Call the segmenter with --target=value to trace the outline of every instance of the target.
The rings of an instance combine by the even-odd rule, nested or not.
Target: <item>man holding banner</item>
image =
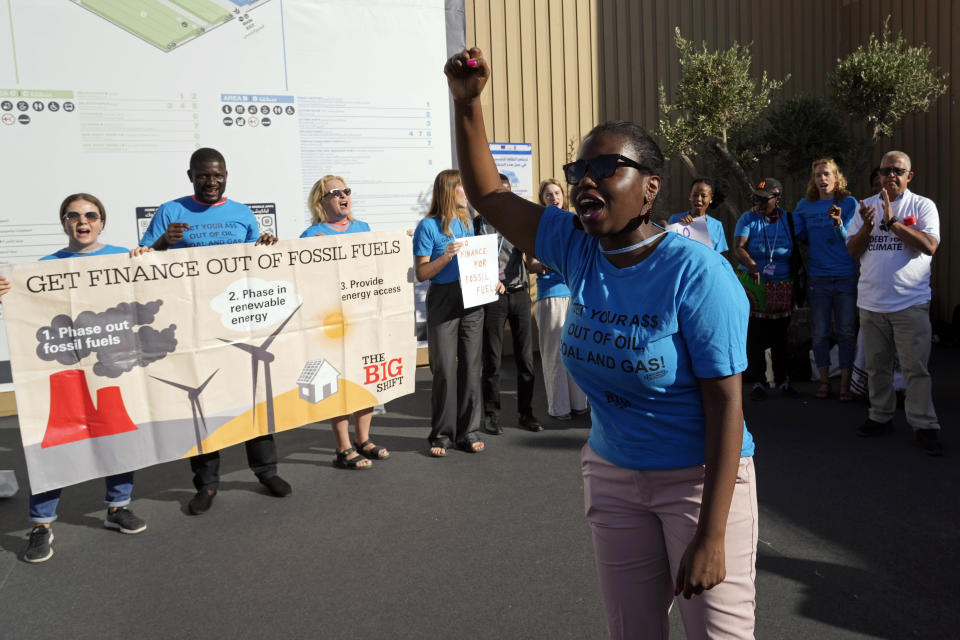
[[[165,203],[156,212],[139,244],[160,251],[169,249],[239,243],[276,244],[277,238],[270,234],[260,235],[257,220],[248,206],[224,197],[227,175],[225,160],[221,153],[212,148],[201,148],[192,153],[187,174],[194,188],[194,194]],[[292,491],[291,485],[278,475],[276,446],[272,434],[267,434],[245,441],[248,464],[259,480],[273,496],[282,497],[290,495]],[[219,450],[191,456],[191,467],[197,492],[188,505],[189,513],[199,515],[209,510],[218,489],[220,459]]]

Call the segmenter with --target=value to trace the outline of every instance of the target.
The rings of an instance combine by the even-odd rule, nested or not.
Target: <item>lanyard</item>
[[[633,245],[619,249],[613,250],[605,250],[601,247],[599,250],[604,255],[616,255],[630,252],[653,242],[665,234],[665,229],[653,236]],[[664,229],[661,226],[654,223],[657,228]]]
[[[762,228],[764,239],[764,245],[769,254],[769,259],[768,264],[773,263],[773,257],[780,231],[781,226],[780,221],[783,217],[782,215],[778,217],[777,223],[772,223],[777,225],[776,232],[772,245],[769,242],[766,229],[768,225],[764,224]]]

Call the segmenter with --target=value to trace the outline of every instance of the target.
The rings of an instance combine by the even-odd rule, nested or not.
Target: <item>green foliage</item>
[[[871,33],[866,49],[862,46],[838,63],[835,69],[829,74],[827,82],[829,92],[837,105],[855,118],[866,121],[872,129],[874,142],[880,137],[892,135],[896,124],[906,115],[927,111],[933,102],[947,91],[947,74],[939,76],[939,70],[930,66],[931,51],[927,46],[909,47],[902,32],[892,41],[888,15],[881,37]]]
[[[780,89],[784,81],[769,80],[765,71],[758,80],[750,75],[751,54],[748,47],[735,44],[728,49],[709,53],[704,42],[699,49],[690,41],[683,38],[678,27],[675,31],[675,43],[680,55],[681,78],[675,93],[675,104],[670,104],[662,83],[659,88],[661,118],[656,133],[664,140],[667,154],[695,155],[697,146],[718,141],[725,149],[731,134],[736,130],[746,131],[759,120],[771,101],[771,93]]]
[[[833,157],[841,167],[847,167],[856,160],[855,144],[839,110],[825,97],[800,94],[792,98],[775,103],[767,116],[769,124],[765,137],[766,146],[774,151],[777,166],[783,169],[785,175],[807,177],[813,161],[823,157]]]

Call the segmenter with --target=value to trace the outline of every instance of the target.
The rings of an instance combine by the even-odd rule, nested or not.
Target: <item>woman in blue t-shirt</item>
[[[748,368],[743,381],[754,384],[749,397],[754,401],[765,399],[767,390],[765,350],[770,347],[775,385],[784,395],[793,396],[798,395],[789,378],[788,330],[793,304],[793,283],[790,261],[794,248],[793,236],[788,218],[791,214],[780,207],[783,186],[775,178],[766,178],[754,188],[754,207],[742,214],[736,225],[732,256],[740,264],[739,278],[747,294],[751,306],[747,344]]]
[[[534,309],[534,314],[538,329],[539,345],[543,375],[547,398],[548,414],[556,420],[571,420],[571,415],[581,415],[589,412],[586,396],[573,380],[563,364],[560,351],[562,332],[570,301],[570,292],[562,277],[557,271],[551,270],[534,257],[528,256],[527,266],[530,271],[537,274],[537,297]],[[541,181],[538,196],[540,204],[564,209],[564,194],[559,182],[552,177]]]
[[[351,190],[342,177],[328,174],[319,179],[313,186],[308,197],[308,204],[311,211],[313,224],[301,234],[301,238],[349,233],[360,233],[370,231],[368,224],[353,217],[352,210]],[[342,469],[367,469],[372,467],[372,460],[386,459],[391,455],[387,449],[376,445],[370,438],[373,407],[353,412],[355,428],[355,439],[352,447],[349,435],[349,415],[338,416],[331,419],[331,424],[336,440],[336,454],[333,464]]]
[[[60,207],[60,223],[68,238],[67,247],[39,259],[44,260],[91,257],[123,253],[134,257],[153,250],[146,247],[138,247],[131,251],[124,248],[99,242],[99,237],[105,226],[106,219],[105,208],[99,199],[87,193],[77,193],[66,197]],[[39,563],[48,560],[53,554],[52,543],[54,538],[50,524],[56,520],[61,488],[30,495],[29,503],[29,517],[33,526],[22,558],[28,563]],[[140,533],[147,528],[146,523],[127,508],[131,501],[134,473],[131,471],[105,477],[106,492],[104,500],[107,507],[107,512],[104,522],[106,528],[129,534]],[[11,290],[11,282],[6,278],[0,276],[0,298]]]
[[[692,182],[689,196],[690,210],[672,215],[668,220],[668,224],[681,223],[685,225],[691,224],[695,218],[704,216],[714,250],[722,253],[728,250],[723,224],[717,219],[706,214],[707,210],[713,207],[715,188],[715,184],[710,178],[700,177]]]
[[[451,57],[445,68],[454,104],[457,150],[465,189],[472,205],[516,246],[562,274],[572,295],[561,347],[565,365],[590,399],[593,417],[590,437],[581,454],[586,513],[592,529],[598,574],[611,638],[658,638],[669,625],[668,612],[675,596],[689,637],[753,638],[757,518],[752,439],[743,421],[740,373],[746,366],[745,347],[748,304],[728,262],[712,249],[675,233],[667,233],[652,222],[652,210],[660,190],[665,159],[647,132],[631,122],[599,124],[582,140],[577,160],[563,167],[577,215],[531,202],[502,189],[485,133],[480,94],[491,72],[479,49],[474,48]]]
[[[811,176],[805,197],[799,201],[794,212],[797,237],[809,243],[807,300],[810,308],[812,328],[812,345],[815,362],[820,374],[820,385],[815,397],[823,399],[828,398],[831,392],[829,373],[830,361],[830,332],[832,318],[838,346],[838,358],[841,375],[839,398],[840,402],[851,402],[854,398],[850,391],[850,378],[856,350],[857,294],[858,272],[856,263],[846,250],[846,231],[859,205],[846,188],[847,182],[833,158],[822,158],[813,162]]]
[[[484,443],[476,436],[482,420],[481,367],[483,306],[464,308],[459,279],[457,255],[462,245],[457,239],[473,236],[474,230],[459,172],[455,170],[443,170],[436,176],[429,211],[416,227],[413,242],[416,276],[419,281],[431,280],[426,298],[428,351],[433,379],[431,397],[431,431],[428,438],[431,457],[443,457],[452,445],[473,454],[484,450]]]

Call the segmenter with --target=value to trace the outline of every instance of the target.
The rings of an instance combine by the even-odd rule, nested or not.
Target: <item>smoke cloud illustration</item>
[[[75,320],[64,314],[54,317],[49,325],[38,329],[36,336],[39,342],[35,352],[42,360],[55,361],[65,365],[75,364],[94,353],[98,358],[93,370],[96,375],[115,378],[137,366],[144,367],[164,357],[175,350],[177,343],[175,335],[176,324],[160,330],[147,326],[154,321],[163,301],[156,300],[148,303],[121,303],[101,313],[86,311],[80,313]]]

